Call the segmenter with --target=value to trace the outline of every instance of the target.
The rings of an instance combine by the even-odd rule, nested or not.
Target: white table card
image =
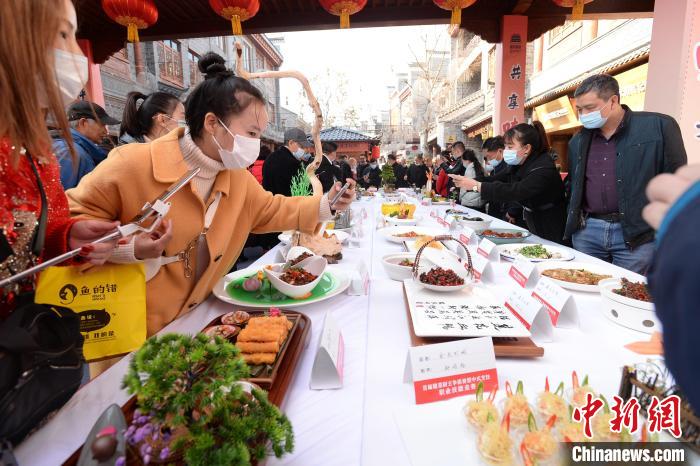
[[[522,287],[525,288],[529,285],[534,285],[537,280],[537,274],[534,263],[530,261],[517,258],[512,264],[509,270],[509,276]]]
[[[343,384],[344,356],[344,343],[342,334],[336,322],[330,313],[327,313],[324,320],[324,325],[321,331],[312,370],[311,379],[309,384],[310,388],[316,390],[341,388]]]
[[[513,288],[506,298],[505,307],[512,312],[515,317],[532,333],[533,337],[541,338],[546,341],[551,341],[553,336],[553,326],[548,313],[540,302],[532,297],[527,291],[521,289]]]
[[[476,255],[472,255],[472,264],[474,271],[475,278],[484,282],[488,282],[493,281],[494,277],[494,273],[491,267],[490,263],[488,259],[479,254],[474,254]]]
[[[553,325],[561,327],[574,327],[578,326],[578,317],[576,304],[572,295],[550,279],[544,277],[540,279],[532,292],[532,296],[542,303],[548,311]]]
[[[468,227],[462,227],[458,237],[463,243],[467,245],[472,244],[477,244],[479,239],[474,230]]]
[[[479,286],[475,286],[457,292],[445,293],[430,291],[415,283],[410,279],[403,281],[414,331],[418,337],[478,337],[482,336],[503,337],[529,337],[530,333],[522,323],[510,312],[503,306],[501,301],[487,288]]]
[[[490,260],[494,260],[498,258],[496,249],[496,244],[487,238],[483,238],[478,246],[477,252],[486,258]]]
[[[485,393],[498,387],[498,378],[492,338],[484,337],[471,339],[413,347],[409,348],[404,373],[404,383],[413,382],[416,402],[420,404],[444,400],[455,397],[475,393],[479,383],[483,381]]]
[[[353,269],[350,273],[351,283],[347,290],[347,294],[356,296],[359,295],[368,295],[370,281],[368,270],[364,260],[361,259],[353,265]]]

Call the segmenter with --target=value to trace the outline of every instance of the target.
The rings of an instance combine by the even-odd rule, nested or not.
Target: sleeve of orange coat
[[[307,233],[315,233],[319,225],[319,211],[321,196],[297,197],[288,197],[281,195],[275,195],[263,189],[253,176],[249,174],[246,178],[247,182],[247,205],[252,222],[251,233],[266,233],[290,230],[297,230]]]

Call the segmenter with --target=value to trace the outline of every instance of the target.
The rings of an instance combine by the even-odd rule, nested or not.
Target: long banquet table
[[[313,321],[309,343],[301,358],[283,406],[293,425],[295,434],[295,451],[283,458],[267,460],[268,465],[411,465],[408,449],[416,449],[415,441],[405,445],[397,418],[425,424],[427,438],[437,430],[446,432],[434,441],[461,442],[465,445],[431,445],[433,464],[476,464],[474,441],[461,433],[465,428],[461,410],[466,397],[415,407],[412,385],[403,383],[404,364],[410,343],[402,283],[388,279],[381,263],[382,256],[403,250],[400,245],[388,242],[376,228],[381,201],[377,199],[364,199],[354,204],[355,217],[366,215],[359,247],[345,247],[339,268],[348,268],[364,260],[371,278],[369,294],[360,296],[340,295],[327,301],[299,308]],[[532,359],[497,359],[497,369],[501,389],[505,380],[524,381],[526,394],[532,399],[542,390],[546,375],[555,386],[561,381],[570,386],[572,370],[588,375],[594,388],[609,399],[618,392],[622,365],[641,362],[647,359],[624,348],[626,343],[648,339],[647,335],[615,325],[601,314],[601,296],[589,293],[575,293],[581,327],[574,329],[556,328],[552,342],[535,341],[545,349],[544,357]],[[124,404],[130,396],[120,388],[129,358],[125,358],[79,390],[66,405],[43,426],[17,448],[16,453],[20,465],[40,466],[61,464],[81,445],[98,416],[111,403]],[[316,391],[308,388],[315,348],[326,313],[332,313],[341,328],[345,343],[344,385],[342,389]],[[215,317],[231,310],[232,306],[212,297],[161,331],[194,334]],[[489,287],[502,297],[515,283],[507,275],[509,264],[493,262],[496,278]],[[418,214],[423,216],[422,225],[438,225],[428,214],[428,209],[443,210],[447,207],[419,207]],[[259,259],[252,267],[278,261],[278,246]],[[597,259],[575,252],[576,261],[604,263]],[[419,455],[413,457],[413,465],[424,464]],[[492,227],[508,225],[495,219]],[[533,236],[527,242],[547,242]],[[621,274],[635,276],[618,268]]]

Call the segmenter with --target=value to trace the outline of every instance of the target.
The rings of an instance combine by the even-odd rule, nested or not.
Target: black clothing
[[[330,160],[324,155],[318,168],[316,171],[317,176],[321,182],[324,192],[328,192],[332,187],[336,181],[345,181],[342,177],[342,171],[340,167],[330,162]]]
[[[529,155],[522,165],[515,166],[497,176],[493,177],[494,181],[483,181],[481,187],[481,198],[486,201],[516,202],[523,207],[525,219],[529,230],[542,238],[561,243],[563,238],[566,209],[564,194],[564,187],[561,177],[550,156],[546,152]]]
[[[413,164],[407,169],[408,178],[408,182],[410,186],[414,186],[420,188],[426,187],[428,177],[427,176],[429,169],[424,165],[419,165]]]
[[[363,173],[362,178],[364,183],[366,183],[368,187],[374,186],[378,189],[381,185],[381,170],[378,165],[374,168],[368,165]],[[369,181],[365,181],[365,176],[369,176]]]
[[[407,172],[406,168],[398,163],[394,163],[392,167],[393,169],[394,177],[396,178],[395,185],[396,188],[405,188],[409,187],[408,181],[404,180],[404,176],[406,176]]]
[[[648,182],[657,174],[675,172],[677,168],[687,163],[687,157],[678,123],[670,116],[658,113],[633,111],[623,105],[625,115],[617,132],[614,137],[617,148],[616,170],[619,211],[624,239],[628,246],[635,247],[654,239],[654,230],[642,219],[642,210],[648,202],[645,192]],[[583,226],[582,206],[585,194],[586,167],[592,138],[595,131],[583,128],[568,144],[569,174],[568,178],[569,204],[565,235],[568,239]]]
[[[281,194],[287,196],[291,196],[291,182],[293,177],[297,175],[302,167],[304,166],[302,162],[296,159],[289,149],[284,146],[282,146],[267,157],[263,165],[263,187],[274,194]]]

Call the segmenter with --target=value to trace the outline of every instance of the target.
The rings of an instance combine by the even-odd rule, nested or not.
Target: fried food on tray
[[[433,240],[433,236],[421,236],[416,239],[414,245],[416,249],[418,249],[427,243]],[[440,242],[433,242],[428,245],[429,249],[430,248],[441,250],[445,248]]]
[[[237,342],[236,346],[244,353],[275,353],[279,352],[280,348],[279,342]]]
[[[263,327],[278,327],[283,328],[288,330],[292,328],[292,323],[286,316],[282,315],[283,316],[271,316],[255,317],[250,319],[248,326],[248,328]]]
[[[247,363],[251,365],[274,364],[278,353],[242,353],[242,357]]]
[[[342,259],[342,244],[338,239],[335,234],[329,236],[325,235],[311,235],[304,233],[295,232],[292,238],[291,246],[301,246],[311,250],[314,254],[319,255],[327,259],[328,263],[333,264]]]

